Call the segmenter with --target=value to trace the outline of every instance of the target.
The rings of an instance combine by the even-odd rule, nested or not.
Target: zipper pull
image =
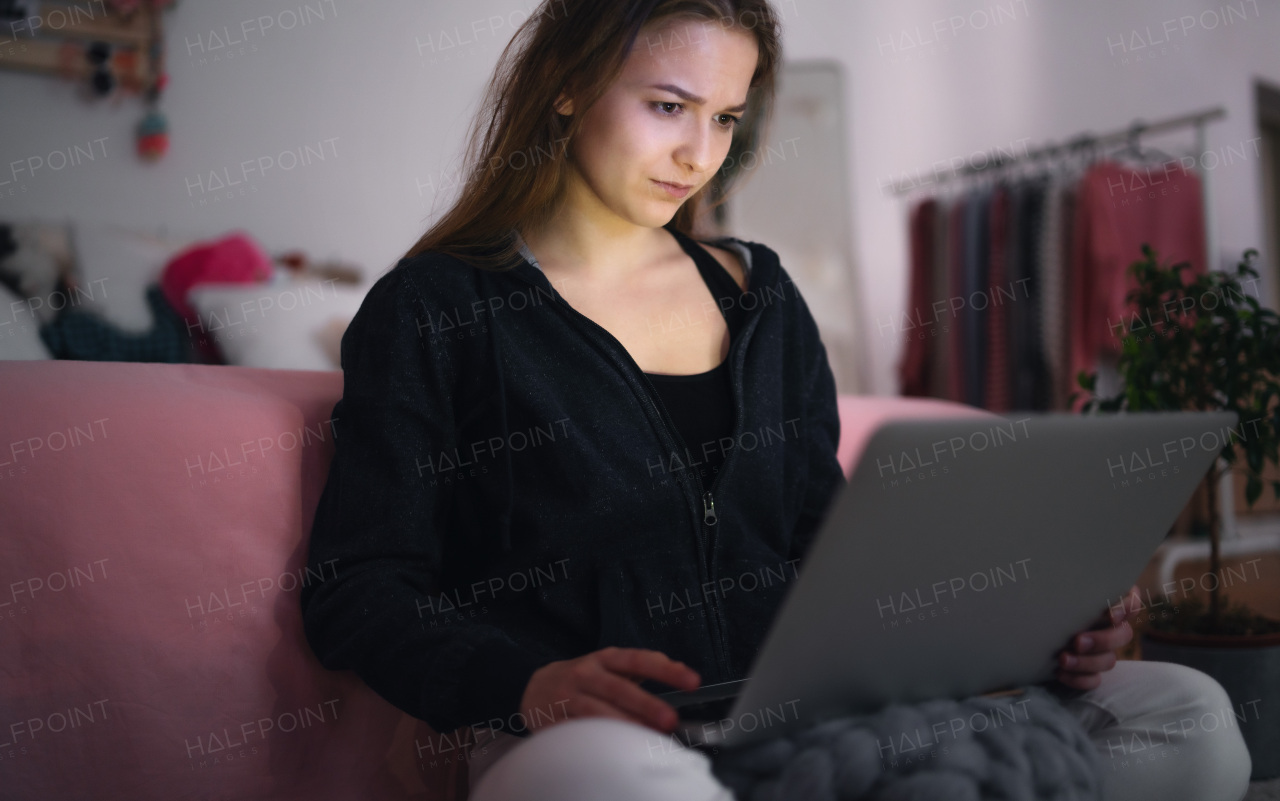
[[[717,521],[717,516],[715,510],[715,502],[710,490],[704,492],[703,500],[704,506],[704,522],[708,525],[715,525]]]

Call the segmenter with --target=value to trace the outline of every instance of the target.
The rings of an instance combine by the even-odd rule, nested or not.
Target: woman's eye
[[[676,109],[682,108],[681,104],[673,101],[656,101],[651,104],[665,116],[675,116],[674,111],[667,111],[665,107],[672,107]],[[719,124],[722,128],[731,129],[741,123],[741,118],[728,114],[720,115],[720,120]]]

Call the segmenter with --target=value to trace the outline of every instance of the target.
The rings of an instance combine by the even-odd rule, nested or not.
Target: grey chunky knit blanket
[[[1031,685],[1019,695],[979,696],[961,700],[937,699],[912,705],[892,705],[874,714],[842,717],[756,743],[717,748],[711,756],[713,774],[741,801],[973,801],[998,798],[1013,801],[1080,801],[1100,798],[1102,763],[1085,729],[1056,696],[1041,686]]]

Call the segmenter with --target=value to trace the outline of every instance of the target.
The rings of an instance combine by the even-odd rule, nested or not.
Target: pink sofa
[[[465,759],[452,733],[443,735],[386,703],[351,673],[325,671],[314,658],[301,631],[299,586],[330,577],[303,570],[307,537],[332,453],[331,412],[342,391],[342,373],[258,369],[232,366],[35,361],[0,363],[0,777],[0,797],[7,799],[297,799],[301,801],[466,798]],[[968,407],[938,401],[842,396],[840,457],[847,473],[870,432],[887,417],[984,414]]]

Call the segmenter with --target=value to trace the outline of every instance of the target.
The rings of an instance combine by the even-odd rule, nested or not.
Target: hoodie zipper
[[[695,472],[692,477],[696,488],[694,514],[698,515],[697,503],[701,503],[700,522],[696,524],[699,549],[699,564],[706,581],[713,584],[717,580],[711,569],[711,557],[714,547],[714,528],[718,519],[713,491],[718,487],[720,478],[728,471],[737,451],[736,447],[730,452],[708,488],[704,487],[701,477]],[[626,357],[621,363],[634,376],[638,374],[648,390],[646,395],[650,408],[658,413],[668,438],[688,456],[688,451],[652,382],[617,339],[606,329],[572,307],[552,288],[554,299],[573,321],[593,329],[607,341],[612,340]],[[716,659],[721,672],[721,681],[731,677],[730,658],[726,644],[727,628],[722,608],[714,592],[706,600],[710,613],[710,626]],[[735,401],[734,437],[736,441],[742,421],[743,405],[735,377],[739,372],[736,362],[730,362],[730,379]],[[732,343],[727,359],[737,359],[737,351],[743,351],[760,315],[758,309],[745,323],[737,342]]]
[[[651,409],[657,412],[667,437],[682,449],[687,457],[688,450],[653,384],[624,346],[606,329],[568,304],[540,270],[530,265],[539,275],[557,304],[570,320],[596,331],[601,339],[612,342],[623,355],[621,359],[614,357],[615,361],[634,376],[638,375],[647,388],[645,395]],[[718,520],[713,492],[734,463],[738,448],[734,447],[729,453],[708,488],[704,487],[701,476],[695,472],[693,479],[696,489],[692,510],[697,520],[699,501],[701,505],[701,521],[695,523],[699,548],[699,563],[702,575],[712,582],[711,561],[715,540],[715,526]],[[744,350],[763,312],[758,307],[746,319],[737,341],[732,342],[727,357],[730,361],[730,382],[735,405],[734,434],[735,443],[740,434],[744,409],[743,392],[739,390],[737,378],[742,371],[736,360],[746,358],[738,353]],[[721,672],[720,680],[727,680],[733,675],[730,669],[731,659],[726,645],[727,629],[723,611],[713,593],[707,601],[710,610],[711,632],[717,664]],[[513,271],[516,276],[530,285],[539,286],[538,282]],[[520,256],[522,263],[529,263]]]

